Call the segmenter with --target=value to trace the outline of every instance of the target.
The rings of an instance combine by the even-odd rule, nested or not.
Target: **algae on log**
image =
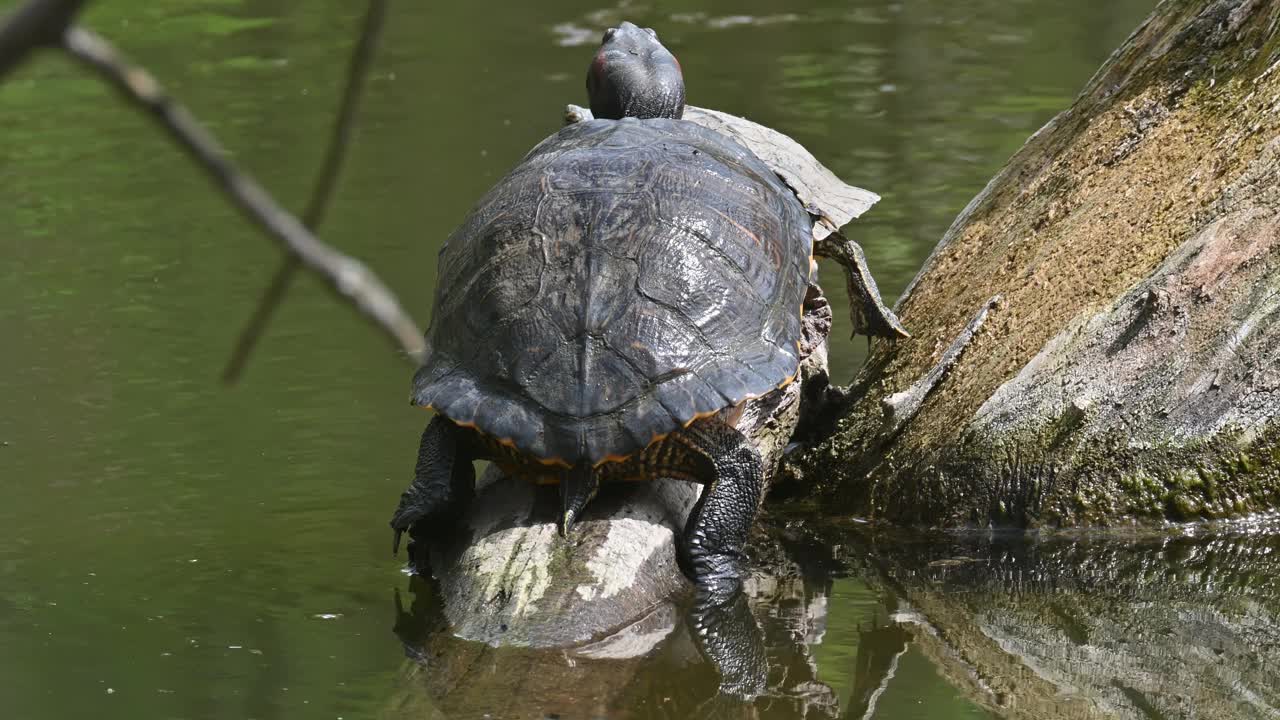
[[[1280,0],[1165,0],[1093,78],[1072,106],[1035,134],[954,222],[896,308],[915,339],[878,347],[854,383],[852,400],[825,441],[789,462],[789,474],[842,511],[891,521],[935,525],[1070,525],[1210,518],[1280,507]],[[926,375],[985,300],[1003,296],[971,343],[907,422],[887,422],[880,402]]]

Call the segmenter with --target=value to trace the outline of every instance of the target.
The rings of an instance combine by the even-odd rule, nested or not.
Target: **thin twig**
[[[65,30],[87,0],[31,0],[8,14],[0,25],[0,78],[21,63],[32,50],[40,47],[58,46]]]
[[[360,35],[349,62],[346,85],[332,131],[331,139],[308,206],[303,217],[305,226],[314,232],[322,221],[345,158],[368,71],[381,31],[386,13],[387,0],[370,0]],[[289,255],[281,263],[251,317],[241,333],[223,374],[224,382],[233,383],[238,380],[256,344],[265,331],[276,309],[282,302],[301,263],[297,255]]]
[[[422,332],[402,309],[394,296],[371,271],[361,263],[322,243],[293,216],[285,210],[254,180],[232,164],[219,144],[186,109],[165,93],[153,77],[140,67],[130,65],[105,39],[85,28],[71,27],[65,33],[62,44],[70,54],[96,71],[119,90],[124,97],[148,113],[217,183],[236,207],[251,220],[261,225],[304,264],[322,275],[339,295],[352,302],[390,335],[415,362],[420,362],[425,348]]]
[[[894,394],[881,400],[884,417],[885,429],[889,434],[899,430],[917,414],[926,398],[949,372],[973,340],[985,322],[991,310],[997,307],[1003,299],[1001,295],[995,295],[986,301],[962,331],[953,341],[937,364],[908,389]]]

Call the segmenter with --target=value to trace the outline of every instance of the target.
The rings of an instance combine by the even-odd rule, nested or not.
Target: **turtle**
[[[588,71],[587,87],[595,118],[570,124],[540,143],[478,202],[441,250],[425,360],[413,377],[411,403],[436,412],[422,435],[414,477],[392,517],[395,550],[406,531],[417,543],[451,529],[474,494],[473,460],[493,460],[506,474],[559,486],[559,529],[566,536],[603,483],[675,477],[704,485],[679,542],[681,566],[705,598],[727,603],[741,586],[744,547],[766,483],[760,454],[733,424],[744,403],[795,382],[799,371],[803,305],[812,281],[815,220],[797,194],[767,162],[730,135],[684,119],[685,95],[680,64],[650,29],[624,23],[607,31]]]
[[[852,334],[896,340],[911,336],[891,309],[884,303],[860,245],[843,234],[841,230],[847,223],[860,216],[881,199],[876,193],[844,183],[798,142],[783,133],[745,118],[716,110],[686,105],[681,118],[731,137],[749,149],[770,167],[796,195],[811,217],[815,256],[832,259],[843,268],[849,297]],[[620,116],[614,98],[591,93],[592,75],[588,73],[588,91],[591,102],[590,110],[571,103],[566,107],[564,117],[567,124]],[[623,22],[619,28],[634,33],[635,24]]]

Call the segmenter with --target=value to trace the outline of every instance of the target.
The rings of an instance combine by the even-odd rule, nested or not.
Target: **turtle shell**
[[[792,191],[757,157],[731,139],[685,120],[626,120],[574,123],[542,142],[480,201],[443,247],[426,361],[414,377],[413,401],[508,444],[542,462],[573,465],[621,459],[695,420],[787,384],[798,372],[801,305],[808,285],[813,223]]]

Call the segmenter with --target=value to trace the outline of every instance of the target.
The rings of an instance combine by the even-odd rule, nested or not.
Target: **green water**
[[[408,585],[390,555],[386,517],[409,475],[424,414],[405,405],[410,367],[376,333],[309,279],[299,282],[237,388],[219,386],[220,366],[279,258],[142,119],[68,62],[47,52],[0,84],[0,254],[0,432],[0,718],[351,718],[412,712],[429,717],[442,699],[415,695],[423,670],[409,672],[396,634],[394,590]],[[655,27],[684,64],[691,102],[743,114],[791,134],[846,180],[882,193],[884,200],[854,228],[888,301],[895,299],[955,215],[1027,136],[1065,105],[1152,6],[1152,0],[1000,0],[836,3],[830,0],[703,2],[681,6],[626,0],[612,7],[559,0],[531,4],[393,3],[350,162],[321,235],[369,262],[425,325],[439,244],[482,192],[558,123],[563,103],[582,100],[582,74],[600,29],[624,18]],[[102,0],[87,20],[155,72],[283,202],[302,207],[322,152],[362,3],[330,0]],[[999,676],[972,683],[901,609],[910,587],[881,581],[903,560],[887,557],[875,572],[841,565],[804,581],[806,603],[821,598],[824,632],[801,652],[827,697],[880,718],[964,718],[1015,713],[974,687],[1015,694]],[[661,663],[627,670],[648,683],[612,715],[663,716],[661,688],[685,683],[681,664]],[[1098,706],[1126,717],[1163,705],[1145,688],[1116,681]],[[832,359],[837,378],[850,376],[863,356],[838,313]],[[799,706],[780,701],[754,709],[766,716],[794,717]],[[1065,713],[1095,685],[1066,683]],[[1133,546],[1133,558],[1164,558],[1159,548]],[[1114,565],[1138,577],[1150,564],[1136,561]],[[1258,605],[1222,590],[1230,607]],[[833,272],[823,278],[833,295],[844,285]],[[483,714],[480,700],[453,714]]]

